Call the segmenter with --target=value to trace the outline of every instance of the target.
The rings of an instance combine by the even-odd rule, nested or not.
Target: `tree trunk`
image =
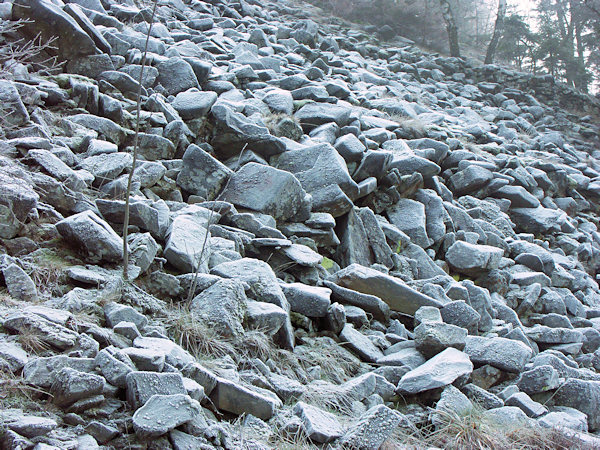
[[[440,0],[440,3],[442,11],[442,15],[445,23],[449,41],[450,56],[460,58],[460,51],[458,35],[458,29],[451,6],[448,0]]]
[[[495,24],[492,38],[488,46],[485,60],[485,64],[493,64],[494,57],[499,41],[503,34],[504,30],[504,21],[506,13],[507,5],[507,0],[499,0],[497,16]]]

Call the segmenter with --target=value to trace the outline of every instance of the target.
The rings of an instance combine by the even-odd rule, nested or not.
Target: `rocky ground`
[[[0,280],[1,446],[10,449],[83,449],[334,448],[365,449],[413,447],[600,448],[600,291],[596,274],[600,267],[598,102],[551,80],[427,53],[386,30],[364,29],[326,17],[311,5],[293,1],[173,0],[144,5],[111,0],[17,1],[0,3],[1,31],[24,19],[16,33],[58,37],[51,45],[63,65],[52,73],[24,60],[6,62],[0,81]],[[138,90],[141,94],[139,160],[133,175],[129,235],[129,282],[122,278],[122,237],[127,181],[132,166]],[[2,35],[4,45],[19,37],[11,30]]]

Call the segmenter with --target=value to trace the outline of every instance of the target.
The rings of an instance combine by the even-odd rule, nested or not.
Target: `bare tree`
[[[507,0],[499,0],[498,4],[498,8],[496,21],[494,27],[493,35],[491,40],[488,46],[485,59],[485,64],[492,64],[494,59],[495,53],[500,39],[504,31],[504,20],[506,15],[507,5]]]
[[[458,32],[458,27],[456,23],[452,8],[449,0],[439,0],[441,8],[442,16],[445,23],[448,36],[450,53],[451,56],[460,58],[460,50]]]

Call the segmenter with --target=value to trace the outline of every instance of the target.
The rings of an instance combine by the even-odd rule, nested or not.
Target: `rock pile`
[[[6,290],[0,310],[0,367],[3,373],[2,441],[6,448],[242,448],[277,448],[298,438],[342,448],[377,449],[385,442],[398,443],[398,431],[440,425],[444,410],[460,414],[481,407],[487,420],[508,426],[567,428],[584,442],[600,442],[590,434],[600,432],[600,238],[597,202],[600,197],[600,151],[594,119],[600,108],[589,96],[577,97],[586,113],[566,111],[535,98],[529,91],[481,80],[491,68],[426,53],[401,38],[383,45],[372,35],[346,24],[317,24],[306,5],[290,1],[226,0],[158,1],[157,11],[114,0],[79,0],[66,4],[44,0],[18,0],[0,4],[3,20],[27,20],[22,32],[47,38],[58,34],[55,51],[65,73],[28,72],[27,65],[12,65],[12,77],[0,81],[1,136],[0,145],[0,271]],[[137,91],[141,91],[140,160],[133,174],[128,246],[130,282],[122,282],[120,266],[127,179],[132,167]],[[145,69],[143,56],[150,19],[152,23]]]

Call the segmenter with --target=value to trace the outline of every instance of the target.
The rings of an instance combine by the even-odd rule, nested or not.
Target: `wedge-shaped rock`
[[[200,272],[204,273],[208,271],[208,266],[207,262],[210,255],[210,233],[199,218],[188,215],[180,215],[173,220],[166,243],[164,251],[164,255],[170,264],[183,272],[188,273],[195,272],[200,265]]]
[[[30,312],[15,312],[7,317],[2,324],[5,329],[25,334],[33,334],[43,343],[54,347],[60,350],[65,350],[72,347],[76,344],[79,334],[74,331],[59,324],[37,315]]]
[[[356,291],[378,297],[389,305],[391,309],[405,314],[412,315],[422,306],[434,306],[440,308],[442,305],[438,300],[420,293],[408,286],[401,280],[373,269],[356,264],[352,264],[346,268],[339,271],[331,277],[331,280],[340,286]]]
[[[35,208],[40,197],[32,188],[28,182],[11,174],[9,170],[2,168],[0,171],[0,238],[11,239],[16,236],[22,227],[32,209]]]
[[[194,357],[177,344],[168,339],[149,337],[138,337],[133,341],[133,346],[137,348],[152,350],[154,351],[164,353],[167,363],[178,368],[182,368],[188,364],[196,361]]]
[[[381,350],[374,345],[367,336],[364,335],[355,329],[352,324],[346,324],[340,334],[340,339],[348,344],[349,348],[351,349],[359,355],[361,359],[367,362],[375,363],[379,359],[383,357]]]
[[[201,414],[202,409],[198,401],[193,399],[189,396],[184,394],[164,395],[155,394],[147,401],[145,405],[137,410],[132,418],[135,431],[137,435],[144,438],[148,438],[160,436],[181,425],[192,420],[196,415]]]
[[[208,200],[213,200],[219,193],[229,178],[233,173],[229,168],[213,157],[197,145],[192,144],[187,149],[183,157],[182,169],[177,178],[177,184],[186,191],[204,198]]]
[[[233,175],[229,183],[223,192],[220,199],[243,207],[271,215],[277,220],[286,221],[296,218],[300,219],[307,218],[310,212],[310,204],[305,191],[296,177],[291,173],[271,167],[252,162],[245,165]]]
[[[450,247],[446,253],[446,260],[451,267],[458,272],[471,275],[495,269],[497,269],[503,256],[504,252],[502,249],[493,246],[472,244],[464,241],[457,241]]]
[[[473,370],[473,365],[467,354],[453,348],[449,348],[435,356],[422,365],[407,373],[401,378],[396,391],[400,394],[417,394],[429,390],[445,386],[450,384],[460,377],[470,374]]]
[[[333,122],[340,126],[345,126],[349,120],[351,112],[351,108],[339,105],[327,103],[308,103],[296,112],[295,116],[304,126],[315,127],[326,123]]]
[[[121,260],[122,256],[122,240],[108,224],[91,211],[88,210],[69,217],[57,223],[56,228],[61,235],[68,243],[77,246],[89,262],[97,262],[104,261],[113,262]]]
[[[325,317],[331,302],[330,300],[331,290],[327,288],[318,287],[305,285],[301,283],[281,283],[281,287],[291,307],[292,311],[302,314],[308,317]]]
[[[58,50],[61,59],[73,59],[79,56],[95,54],[99,52],[92,39],[77,23],[73,18],[53,3],[43,0],[20,0],[14,3],[12,11],[14,20],[23,19],[25,22],[23,30],[32,38],[38,35],[43,42],[47,42],[56,36],[58,39],[54,45]]]
[[[391,409],[384,405],[378,405],[371,408],[359,417],[358,422],[352,425],[340,439],[339,443],[342,448],[371,449],[379,449],[395,430],[402,421],[407,419],[400,413]]]
[[[341,426],[335,415],[303,402],[298,402],[293,409],[294,414],[300,418],[307,436],[312,440],[319,443],[326,443],[334,440],[342,435],[343,431]]]
[[[211,109],[212,115],[216,123],[216,129],[211,144],[219,154],[226,158],[237,155],[243,148],[254,151],[264,157],[270,157],[285,151],[285,145],[282,140],[270,134],[268,129],[264,126],[258,125],[240,113],[234,112],[231,108],[216,103]]]
[[[95,367],[95,362],[93,358],[84,358],[70,357],[63,355],[36,358],[27,362],[23,369],[23,378],[29,384],[46,389],[50,388],[54,380],[54,375],[59,372],[62,368],[68,367],[80,372],[92,372]]]
[[[242,283],[233,279],[224,279],[218,281],[193,299],[190,308],[197,316],[196,320],[204,321],[217,331],[220,335],[231,337],[240,337],[244,331],[242,324],[246,311],[246,297]]]
[[[245,414],[251,414],[263,420],[268,420],[273,416],[278,408],[282,407],[282,403],[276,395],[270,396],[225,379],[219,378],[217,385],[210,395],[211,398],[217,408],[238,415]]]
[[[68,406],[79,400],[101,394],[105,386],[105,382],[104,378],[98,375],[89,373],[81,372],[71,368],[65,367],[55,374],[54,381],[50,389],[53,396],[53,402],[58,405],[63,407]]]
[[[479,336],[467,336],[464,351],[471,359],[475,364],[481,365],[488,364],[502,370],[510,372],[521,372],[533,354],[532,350],[527,345],[520,341],[498,337],[491,338]]]
[[[557,210],[546,208],[540,206],[536,208],[515,208],[510,210],[510,216],[520,230],[528,233],[539,234],[543,234],[561,231],[561,226],[566,222],[567,216],[562,210]]]
[[[391,222],[410,237],[412,242],[423,248],[427,248],[433,243],[427,235],[425,206],[421,203],[410,199],[402,198],[394,205],[386,210],[388,216]]]
[[[272,269],[266,262],[250,258],[243,258],[243,259],[220,264],[211,270],[211,274],[217,275],[226,278],[231,278],[248,283],[251,289],[247,296],[263,302],[272,303],[280,307],[289,314],[290,306],[282,290]],[[293,330],[289,316],[284,325],[277,335],[277,337],[281,345],[288,348],[293,348],[294,342],[294,337]]]
[[[153,395],[158,394],[163,395],[186,394],[183,377],[179,372],[169,373],[163,373],[140,371],[132,371],[126,376],[127,400],[133,409],[137,409],[144,405]]]

